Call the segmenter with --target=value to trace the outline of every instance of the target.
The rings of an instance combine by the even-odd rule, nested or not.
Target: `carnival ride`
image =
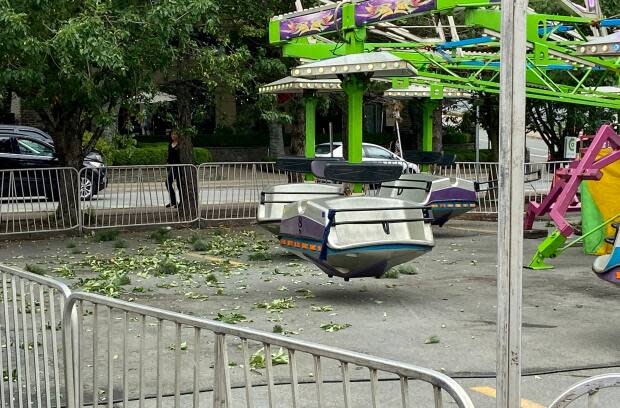
[[[579,238],[567,244],[567,240],[574,232],[574,228],[565,217],[583,181],[588,180],[599,181],[603,176],[602,171],[608,166],[620,160],[620,138],[610,125],[604,125],[599,130],[589,146],[581,156],[570,163],[569,167],[557,169],[555,181],[549,193],[541,203],[533,202],[529,203],[525,218],[525,229],[530,231],[536,218],[548,214],[557,227],[540,245],[528,267],[537,270],[554,268],[544,261],[548,258],[554,258],[567,249],[620,219],[620,214],[615,215]],[[596,259],[593,268],[594,272],[601,278],[612,283],[620,284],[620,252],[618,248],[616,227],[616,235],[607,238],[607,242],[614,246],[611,255],[604,255]],[[614,191],[610,191],[609,195],[614,195]]]
[[[387,197],[400,199],[432,208],[432,224],[442,226],[451,218],[461,215],[477,207],[478,202],[476,184],[471,181],[458,179],[453,182],[450,178],[428,174],[405,174],[391,184],[382,184],[378,197]]]
[[[362,162],[363,110],[364,94],[372,80],[392,84],[385,97],[423,98],[422,151],[432,152],[432,113],[444,98],[469,98],[473,92],[500,93],[499,73],[500,65],[499,40],[501,36],[499,3],[493,0],[347,0],[336,3],[324,0],[322,6],[306,9],[296,0],[297,11],[274,17],[269,24],[269,42],[282,47],[284,56],[298,59],[302,63],[291,71],[291,76],[261,88],[262,93],[298,93],[304,98],[306,118],[305,158],[312,161],[315,151],[317,93],[322,92],[344,92],[347,100],[347,126],[348,166],[355,168]],[[371,220],[378,234],[388,235],[384,224],[378,223],[391,209],[418,205],[413,211],[425,211],[424,207],[431,204],[433,186],[448,185],[449,181],[428,179],[423,187],[424,193],[414,194],[405,201],[395,197],[404,194],[406,184],[416,177],[405,175],[392,180],[396,189],[385,184],[379,197],[336,197],[342,192],[336,187],[329,191],[322,187],[288,187],[288,192],[297,193],[282,197],[274,193],[287,191],[283,186],[265,192],[262,205],[273,206],[272,230],[280,233],[282,246],[290,247],[317,264],[329,274],[347,277],[379,275],[388,267],[404,259],[389,252],[376,252],[377,258],[366,259],[372,245],[360,231],[340,222],[367,221],[362,214],[369,208],[379,217]],[[620,109],[620,88],[615,87],[620,71],[620,37],[607,32],[620,26],[620,19],[603,19],[598,2],[589,0],[583,6],[568,0],[558,0],[573,16],[548,15],[529,11],[526,18],[527,52],[526,96],[530,98],[559,102]],[[422,238],[424,250],[410,249],[412,254],[422,253],[431,247],[432,235],[427,235],[430,214],[423,215],[402,213],[387,224],[408,240]],[[314,167],[322,168],[334,181],[342,178],[338,171],[347,172],[345,164],[315,162]],[[294,222],[309,223],[323,233],[321,243],[331,243],[318,249],[318,234],[311,235]],[[350,178],[354,193],[362,193],[362,178]],[[359,260],[339,264],[346,248],[357,248],[345,256]],[[467,202],[471,202],[471,186],[456,181],[467,193]],[[297,201],[315,193],[335,196]],[[432,24],[420,25],[419,16],[424,16]],[[307,181],[314,179],[310,171],[305,171]],[[273,227],[281,213],[280,229]],[[383,238],[369,234],[378,244]],[[270,210],[264,207],[262,213],[265,217]],[[340,230],[332,236],[331,229]]]

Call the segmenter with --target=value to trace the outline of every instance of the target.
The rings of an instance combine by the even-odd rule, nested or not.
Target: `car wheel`
[[[94,190],[94,186],[92,181],[89,177],[85,176],[81,176],[80,181],[80,199],[83,200],[88,200],[92,198],[93,196]]]

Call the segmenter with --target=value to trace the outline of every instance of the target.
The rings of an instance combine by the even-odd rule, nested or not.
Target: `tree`
[[[52,135],[60,165],[79,169],[85,154],[92,149],[110,121],[114,108],[121,103],[128,102],[154,88],[154,78],[176,60],[176,49],[171,46],[172,40],[193,29],[195,23],[194,18],[211,4],[210,0],[178,0],[174,2],[159,0],[96,1],[92,0],[75,1],[70,0],[40,1],[8,0],[0,10],[0,54],[4,56],[0,61],[0,88],[14,89],[27,105],[34,107]],[[60,187],[62,205],[58,206],[73,214],[75,189]],[[86,130],[93,135],[86,144],[84,137]]]
[[[593,107],[580,105],[564,104],[546,101],[534,100],[528,100],[526,112],[527,118],[526,125],[528,131],[538,133],[548,147],[552,160],[564,160],[564,138],[568,136],[578,136],[579,132],[582,130],[589,134],[593,134],[601,124],[612,119],[614,112],[610,109]]]

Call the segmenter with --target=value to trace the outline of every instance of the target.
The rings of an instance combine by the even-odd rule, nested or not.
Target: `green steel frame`
[[[394,55],[411,63],[417,69],[417,75],[405,81],[394,81],[395,84],[441,84],[446,87],[454,87],[467,91],[499,93],[499,75],[500,63],[499,44],[501,15],[497,1],[481,0],[433,0],[411,1],[414,6],[407,6],[408,1],[386,0],[382,3],[394,3],[396,12],[378,11],[380,17],[360,22],[357,8],[362,3],[373,6],[374,0],[360,0],[326,6],[275,17],[269,25],[270,43],[283,47],[283,56],[311,60],[322,60],[339,56],[389,49]],[[528,43],[526,95],[530,98],[559,102],[620,109],[620,93],[602,92],[597,89],[600,85],[620,82],[620,57],[579,56],[575,49],[588,41],[587,33],[595,22],[590,18],[530,13],[527,17],[526,35]],[[379,22],[403,20],[423,14],[452,15],[456,9],[464,10],[465,24],[484,35],[471,39],[454,42],[367,42],[367,30]],[[368,83],[368,78],[353,74],[344,77],[342,86],[348,98],[348,135],[349,162],[356,163],[362,161],[362,129],[363,95]],[[432,151],[432,111],[439,103],[430,99],[423,108],[423,150]],[[315,105],[311,100],[306,103],[306,157],[313,157],[314,127]],[[329,42],[310,40],[315,35],[336,37]],[[560,35],[569,30],[570,36]]]

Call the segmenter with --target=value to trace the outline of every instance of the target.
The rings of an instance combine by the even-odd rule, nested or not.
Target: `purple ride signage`
[[[410,15],[421,14],[436,9],[438,0],[366,0],[355,4],[355,24],[360,27],[369,24],[401,18]],[[280,39],[285,40],[335,31],[341,25],[342,8],[338,8],[336,17],[336,8],[332,8],[307,14],[285,18],[280,21]]]
[[[366,24],[390,20],[410,15],[422,13],[436,9],[436,0],[368,0],[355,4],[355,17],[356,25],[361,26]]]

